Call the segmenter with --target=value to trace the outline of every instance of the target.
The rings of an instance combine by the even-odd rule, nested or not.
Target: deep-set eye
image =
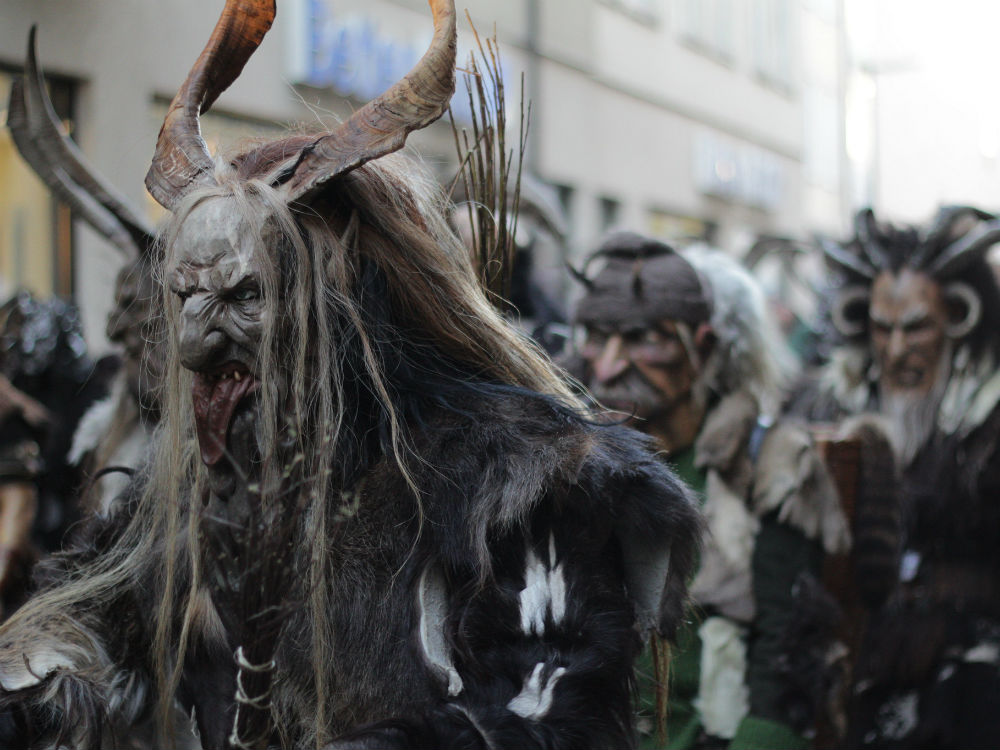
[[[930,329],[932,326],[932,321],[928,318],[923,318],[911,321],[904,324],[904,329],[906,333],[918,333]]]
[[[603,348],[607,343],[609,339],[609,334],[605,331],[594,329],[587,329],[584,345],[588,347],[599,348]]]
[[[644,331],[641,337],[640,342],[644,344],[655,345],[664,343],[675,338],[673,334],[657,329],[651,329]]]
[[[258,299],[260,295],[259,289],[251,286],[245,286],[234,290],[230,297],[233,301],[241,303],[249,302]]]

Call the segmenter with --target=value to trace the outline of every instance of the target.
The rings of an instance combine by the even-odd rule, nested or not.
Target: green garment
[[[775,750],[796,750],[808,747],[808,742],[790,726],[781,721],[782,685],[772,672],[782,648],[781,637],[793,616],[792,587],[801,570],[819,571],[822,560],[822,548],[799,531],[777,521],[777,512],[761,519],[752,563],[754,571],[754,596],[758,606],[758,615],[751,628],[748,643],[748,667],[747,684],[750,694],[750,714],[743,719],[728,747],[732,750],[767,748]],[[698,633],[703,618],[690,612],[688,619],[678,633],[677,643],[671,650],[666,744],[658,744],[656,736],[656,693],[651,649],[647,646],[636,665],[640,746],[645,750],[690,750],[705,746],[700,716],[694,705],[698,692],[702,645]],[[707,473],[695,467],[693,447],[670,458],[672,469],[703,499]],[[724,740],[709,740],[710,747],[720,747]]]
[[[808,746],[808,741],[785,724],[753,716],[746,716],[741,722],[734,737],[728,746],[728,750],[806,750]]]
[[[678,632],[676,644],[671,647],[671,658],[668,691],[667,742],[662,745],[658,743],[656,735],[656,685],[651,648],[647,645],[636,664],[636,671],[638,690],[638,717],[640,733],[640,747],[644,750],[657,750],[664,748],[671,750],[683,750],[694,747],[702,729],[699,714],[692,704],[698,693],[701,651],[701,644],[698,632],[701,623],[695,619],[689,619]]]
[[[707,480],[707,472],[695,465],[695,446],[691,446],[670,456],[668,463],[681,480],[691,488],[697,495],[699,502],[703,504]]]

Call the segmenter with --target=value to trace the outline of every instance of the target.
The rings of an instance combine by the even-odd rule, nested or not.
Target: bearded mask
[[[887,271],[880,274],[873,284],[869,308],[871,349],[883,392],[892,393],[908,392],[919,397],[929,395],[942,378],[946,379],[953,343],[969,332],[978,321],[980,306],[972,290],[958,282],[942,285],[927,275],[904,268],[897,274]]]
[[[609,236],[592,259],[605,258],[606,264],[593,278],[579,277],[588,289],[578,305],[577,322],[586,329],[586,338],[580,352],[585,363],[582,379],[596,399],[607,407],[646,420],[640,427],[646,430],[658,430],[678,406],[697,398],[695,391],[703,362],[700,331],[706,329],[712,307],[711,297],[691,264],[668,246],[627,232]]]
[[[835,327],[847,340],[867,338],[880,392],[887,397],[925,399],[946,385],[955,346],[970,337],[983,323],[983,298],[973,285],[987,250],[1000,239],[1000,224],[991,215],[968,207],[944,208],[926,234],[912,228],[899,228],[878,224],[870,210],[860,212],[856,220],[856,238],[845,246],[827,242],[824,246],[828,258],[853,281],[843,287],[835,301],[832,314]]]

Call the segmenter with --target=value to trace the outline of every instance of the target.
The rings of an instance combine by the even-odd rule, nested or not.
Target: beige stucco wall
[[[490,31],[494,19],[512,71],[528,71],[528,93],[534,97],[530,161],[540,178],[572,188],[572,247],[577,256],[593,246],[601,231],[600,199],[620,201],[619,223],[647,230],[651,211],[690,217],[718,224],[720,241],[736,250],[757,232],[797,234],[818,225],[839,226],[845,211],[837,191],[811,185],[803,177],[803,115],[801,89],[812,76],[831,83],[828,56],[836,54],[836,39],[827,39],[827,52],[817,47],[806,68],[796,67],[792,88],[780,91],[754,77],[744,48],[723,64],[678,40],[672,0],[663,0],[661,16],[652,24],[617,11],[610,0],[533,0],[482,0],[464,0],[459,9],[467,7],[481,31]],[[79,81],[77,138],[93,164],[139,206],[147,201],[142,184],[158,130],[157,112],[173,94],[205,42],[223,4],[221,0],[4,0],[0,37],[0,64],[19,65],[30,25],[37,22],[42,66]],[[214,109],[252,120],[309,121],[345,115],[353,105],[331,92],[290,85],[292,25],[296,0],[281,0],[274,28],[232,88],[221,96]],[[702,194],[694,181],[693,150],[705,135],[766,153],[782,174],[781,201],[765,210]],[[118,256],[82,225],[77,236],[76,288],[90,345],[104,348],[103,330]],[[343,14],[359,13],[376,20],[389,37],[430,34],[425,0],[328,0]],[[442,124],[411,138],[433,169],[442,170],[453,150],[450,128]],[[796,11],[796,32],[817,33],[802,22],[811,18]],[[535,42],[538,56],[526,49]],[[465,31],[460,45],[470,46]]]

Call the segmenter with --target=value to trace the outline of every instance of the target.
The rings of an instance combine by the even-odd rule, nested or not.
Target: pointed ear
[[[694,344],[702,363],[710,356],[716,345],[717,341],[716,333],[710,323],[702,322],[696,329],[694,335]]]

